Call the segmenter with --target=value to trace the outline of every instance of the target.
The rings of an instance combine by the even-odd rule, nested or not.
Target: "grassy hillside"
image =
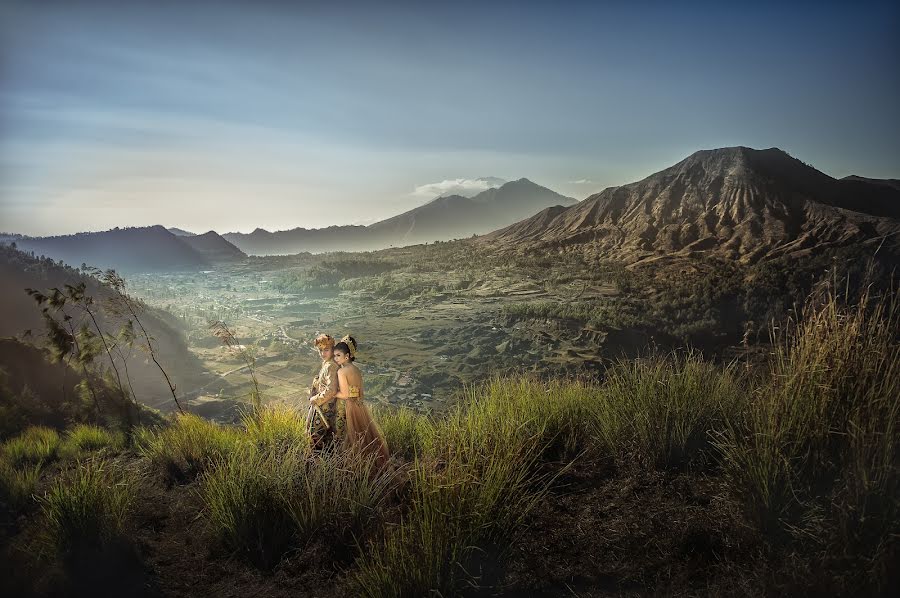
[[[759,595],[812,594],[847,595],[887,594],[898,588],[896,562],[900,521],[900,309],[895,296],[864,296],[849,306],[831,294],[812,297],[801,319],[780,328],[768,367],[751,371],[743,364],[715,365],[695,353],[656,354],[616,364],[599,383],[502,378],[467,390],[467,400],[450,413],[436,419],[401,410],[377,412],[395,459],[386,471],[376,471],[371,461],[341,453],[309,455],[301,418],[294,411],[270,408],[247,414],[241,426],[223,427],[187,414],[159,428],[136,428],[129,439],[84,425],[63,434],[35,427],[3,444],[0,495],[7,516],[2,541],[13,575],[4,577],[2,590],[18,595],[57,595],[65,587],[73,594],[335,596],[697,594]]]

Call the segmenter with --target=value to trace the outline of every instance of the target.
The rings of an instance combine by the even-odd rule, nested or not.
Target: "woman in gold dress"
[[[345,433],[344,444],[348,450],[374,455],[378,467],[382,468],[389,460],[389,451],[382,432],[374,420],[369,409],[364,403],[364,396],[361,371],[354,363],[357,346],[355,339],[346,335],[334,348],[334,360],[338,365],[338,390],[334,398],[345,401]]]

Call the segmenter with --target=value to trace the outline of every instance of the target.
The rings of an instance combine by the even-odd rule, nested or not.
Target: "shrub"
[[[40,426],[30,427],[18,436],[6,441],[0,450],[2,457],[8,461],[12,466],[17,467],[24,465],[32,465],[49,462],[56,458],[60,442],[59,434],[55,430]]]
[[[47,520],[49,538],[60,552],[69,553],[96,549],[104,546],[121,535],[131,505],[135,496],[133,483],[122,471],[115,468],[111,462],[100,460],[79,461],[76,466],[59,477],[41,500],[44,514]]]

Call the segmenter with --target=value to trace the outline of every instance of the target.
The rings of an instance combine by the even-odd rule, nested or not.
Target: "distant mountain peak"
[[[900,235],[900,194],[894,186],[855,179],[837,180],[777,148],[758,149],[739,146],[696,151],[681,161],[634,183],[607,189],[565,209],[547,211],[485,236],[491,242],[502,240],[509,247],[587,245],[599,254],[637,259],[676,252],[712,251],[737,259],[752,261],[771,254],[790,253],[797,255],[812,252],[819,244],[840,245],[877,242],[886,235]]]

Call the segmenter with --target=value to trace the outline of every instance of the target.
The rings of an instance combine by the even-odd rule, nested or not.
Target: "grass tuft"
[[[682,354],[654,355],[646,359],[620,362],[609,371],[599,397],[590,403],[591,421],[599,444],[616,457],[618,465],[632,464],[663,469],[681,469],[692,466],[701,466],[716,457],[713,434],[724,429],[727,420],[738,415],[746,402],[746,394],[733,366],[718,367],[706,361],[695,351]]]
[[[411,503],[401,525],[387,529],[381,541],[371,544],[361,560],[355,581],[361,594],[369,596],[412,596],[427,595],[435,590],[441,595],[452,595],[495,572],[511,542],[521,530],[521,524],[546,491],[548,483],[536,470],[537,461],[555,431],[548,429],[548,421],[561,421],[547,416],[562,404],[549,401],[539,385],[531,381],[514,382],[498,380],[482,387],[470,389],[470,401],[446,418],[435,422],[433,432],[424,443],[422,457],[413,465]],[[535,405],[542,405],[543,412],[529,411]]]
[[[9,505],[14,512],[22,511],[33,499],[37,482],[41,469],[41,464],[23,465],[17,468],[4,460],[0,460],[0,501]]]
[[[789,325],[777,336],[769,383],[759,389],[745,418],[731,424],[721,444],[730,482],[744,502],[751,517],[770,538],[801,539],[805,546],[819,545],[822,560],[837,559],[839,568],[863,573],[847,583],[883,578],[890,546],[900,534],[900,366],[900,307],[895,296],[877,299],[865,293],[857,304],[848,306],[832,294],[819,304],[809,303],[799,324]]]
[[[222,458],[201,479],[201,495],[209,523],[224,545],[262,569],[270,569],[278,563],[283,554],[293,546],[301,544],[327,527],[330,535],[337,542],[349,532],[360,533],[374,516],[391,486],[393,476],[389,473],[377,475],[373,460],[337,452],[311,457],[304,448],[290,447],[276,451],[261,450],[251,444]]]
[[[194,415],[187,414],[178,416],[173,424],[156,432],[142,433],[139,442],[144,455],[148,457],[153,465],[160,470],[168,481],[181,483],[193,480],[210,466],[211,462],[221,458],[239,449],[247,439],[240,431],[233,428],[223,427]]]
[[[97,550],[122,535],[130,508],[135,496],[133,483],[123,472],[115,468],[111,462],[96,459],[80,462],[55,481],[41,501],[44,514],[47,520],[47,530],[54,546],[62,553],[71,553]]]
[[[53,429],[40,426],[34,426],[27,429],[20,435],[4,442],[0,450],[0,456],[14,467],[20,467],[26,465],[36,465],[50,462],[56,458],[60,442],[59,434]]]
[[[304,420],[296,410],[286,406],[280,405],[266,407],[251,412],[243,416],[242,421],[250,441],[259,448],[269,452],[284,453],[292,450],[306,448],[310,445]]]
[[[67,432],[59,447],[59,456],[64,459],[73,459],[80,458],[89,453],[101,451],[113,452],[122,450],[125,445],[125,436],[120,432],[116,432],[95,426],[85,425],[78,425]]]

